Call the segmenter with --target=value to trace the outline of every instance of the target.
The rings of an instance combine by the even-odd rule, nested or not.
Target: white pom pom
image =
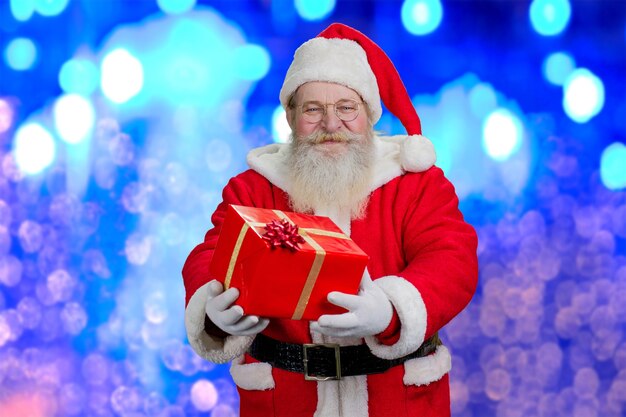
[[[427,170],[435,164],[436,160],[436,155],[434,147],[431,141],[422,135],[414,135],[410,136],[407,136],[400,146],[400,160],[403,170],[410,172],[422,172]]]

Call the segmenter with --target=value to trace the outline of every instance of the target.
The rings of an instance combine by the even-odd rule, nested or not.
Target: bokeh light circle
[[[291,133],[291,129],[287,121],[286,113],[282,106],[278,106],[274,111],[272,115],[272,134],[274,141],[280,143],[284,143],[288,142]]]
[[[190,11],[196,5],[196,0],[156,0],[159,7],[164,13],[171,14],[181,14]]]
[[[552,36],[557,35],[563,31],[568,25],[571,15],[571,6],[569,0],[533,0],[530,7],[529,14],[530,20],[533,27],[538,33],[544,36]]]
[[[37,12],[43,16],[48,17],[56,16],[63,12],[66,8],[70,0],[34,0],[34,7]]]
[[[27,21],[31,18],[35,11],[35,4],[34,0],[9,0],[12,16],[18,21],[23,22]]]
[[[79,143],[88,137],[94,128],[95,120],[95,110],[91,102],[87,99],[77,94],[67,94],[62,96],[55,102],[53,111],[54,115],[55,125],[61,139],[68,143],[75,144]]]
[[[191,389],[191,401],[195,408],[200,411],[209,411],[217,404],[218,398],[218,393],[214,385],[211,381],[204,379],[200,379],[194,383]]]
[[[575,60],[570,54],[563,52],[557,52],[549,55],[543,62],[542,69],[544,76],[549,83],[556,85],[562,85],[575,68]]]
[[[609,189],[614,190],[618,190],[626,188],[626,145],[619,142],[615,142],[606,147],[602,153],[600,164],[600,173],[603,184]]]
[[[13,108],[9,102],[0,98],[0,134],[6,132],[12,127],[14,119],[15,114]]]
[[[598,114],[603,109],[605,98],[605,93],[603,81],[590,71],[584,68],[580,68],[572,72],[569,77],[565,80],[563,87],[564,91],[563,102],[563,107],[566,114],[573,120],[579,123],[585,123]]]
[[[483,126],[483,148],[487,154],[493,159],[497,161],[505,161],[518,151],[521,146],[523,133],[522,124],[518,117],[508,110],[501,108],[490,113],[485,120]]]
[[[81,59],[70,59],[63,64],[59,73],[59,84],[66,93],[74,93],[87,96],[94,92],[98,85],[99,75],[97,66],[92,61]]]
[[[401,19],[404,26],[408,32],[414,35],[427,35],[434,31],[440,25],[443,18],[443,8],[440,0],[405,0],[402,6],[401,13]]]
[[[295,0],[294,6],[298,14],[304,19],[310,21],[316,21],[321,20],[329,16],[335,8],[336,0]]]
[[[101,68],[101,87],[104,94],[112,101],[119,104],[127,102],[141,91],[143,86],[144,76],[143,66],[139,60],[129,52],[122,48],[118,48],[107,54],[102,61]]]
[[[14,145],[14,156],[17,165],[22,172],[29,174],[37,174],[51,165],[55,158],[56,154],[56,145],[50,132],[38,123],[29,123],[20,127],[15,134]]]
[[[34,42],[30,38],[18,37],[9,42],[5,49],[4,57],[6,62],[9,67],[17,71],[22,71],[30,69],[33,67],[37,59],[38,51]]]

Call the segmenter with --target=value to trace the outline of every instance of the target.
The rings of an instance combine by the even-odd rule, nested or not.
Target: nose
[[[339,119],[334,110],[333,106],[327,106],[325,115],[324,115],[322,120],[322,124],[326,131],[330,133],[336,132],[343,126],[343,122]]]

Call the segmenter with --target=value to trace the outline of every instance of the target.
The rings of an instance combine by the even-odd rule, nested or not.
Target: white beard
[[[291,204],[295,211],[307,213],[324,212],[338,212],[349,213],[351,219],[361,218],[365,214],[373,173],[374,148],[373,141],[373,132],[360,135],[350,133],[332,134],[319,132],[306,137],[296,137],[292,134],[289,153],[290,179],[293,186],[289,194]],[[337,152],[320,149],[318,144],[329,139],[346,143],[335,146],[348,147]]]

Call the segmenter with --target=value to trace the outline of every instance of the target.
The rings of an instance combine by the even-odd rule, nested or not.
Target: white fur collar
[[[374,141],[376,149],[374,177],[369,190],[371,192],[405,172],[423,172],[433,166],[436,160],[435,150],[430,140],[421,135],[397,135],[385,137],[375,137]],[[288,146],[284,144],[272,144],[251,150],[247,156],[247,163],[252,169],[262,175],[275,185],[289,194],[291,189],[288,172],[287,157]]]

